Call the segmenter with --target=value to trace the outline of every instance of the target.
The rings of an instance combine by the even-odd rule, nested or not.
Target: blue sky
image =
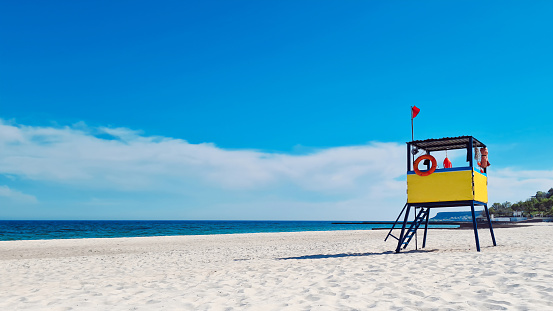
[[[553,3],[549,1],[305,1],[121,1],[35,2],[3,3],[0,16],[0,219],[314,219],[350,220],[393,219],[405,201],[404,142],[410,139],[410,105],[422,108],[415,122],[415,139],[473,135],[488,145],[490,150],[490,202],[523,200],[537,191],[553,188]]]

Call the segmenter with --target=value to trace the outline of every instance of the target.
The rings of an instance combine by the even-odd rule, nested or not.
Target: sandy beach
[[[27,241],[0,242],[0,310],[367,310],[540,310],[553,309],[553,246],[549,242],[553,229],[553,224],[542,223],[527,227],[499,228],[495,230],[498,246],[493,248],[488,229],[479,229],[482,252],[475,252],[473,230],[430,230],[426,250],[415,250],[413,244],[401,254],[394,253],[395,241],[383,242],[387,230],[245,234],[200,236]]]

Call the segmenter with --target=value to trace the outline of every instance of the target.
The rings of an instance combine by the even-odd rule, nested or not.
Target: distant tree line
[[[515,203],[508,202],[500,203],[493,203],[488,211],[495,216],[513,216],[513,212],[522,212],[522,216],[528,217],[545,216],[553,216],[553,187],[546,192],[540,191],[536,192],[536,195],[524,201],[520,201]]]

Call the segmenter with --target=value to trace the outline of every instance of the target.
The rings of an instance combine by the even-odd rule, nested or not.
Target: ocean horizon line
[[[253,220],[240,221],[235,220],[102,220],[0,220],[0,241],[24,240],[69,239],[92,238],[144,237],[149,236],[207,235],[222,234],[281,232],[318,231],[369,230],[376,228],[390,228],[395,221],[386,221],[367,223],[344,221],[279,221],[271,220],[267,221]]]

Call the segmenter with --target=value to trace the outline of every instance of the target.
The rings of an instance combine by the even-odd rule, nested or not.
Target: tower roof
[[[419,140],[408,142],[411,145],[424,150],[429,151],[439,151],[459,149],[466,149],[472,137],[473,141],[473,147],[486,147],[486,145],[482,143],[474,137],[470,136],[461,136],[457,137],[450,137],[435,139]]]

